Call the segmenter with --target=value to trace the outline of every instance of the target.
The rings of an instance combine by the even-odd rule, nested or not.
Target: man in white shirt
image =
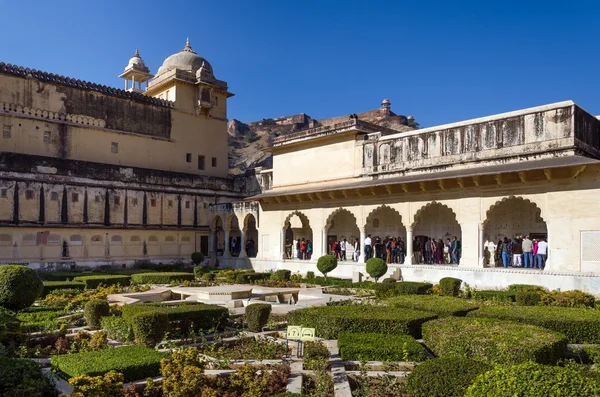
[[[372,244],[371,236],[370,234],[365,238],[364,242],[365,248],[365,261],[371,258],[372,254],[372,248],[371,244]]]
[[[341,255],[341,259],[342,261],[346,261],[346,249],[347,243],[345,238],[341,241],[340,245]]]
[[[538,269],[544,269],[548,251],[548,245],[545,239],[541,239],[538,244],[536,257],[537,261],[536,265]]]

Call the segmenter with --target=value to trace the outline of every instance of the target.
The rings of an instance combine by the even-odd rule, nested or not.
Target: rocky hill
[[[256,122],[244,123],[235,119],[231,119],[228,124],[229,142],[229,161],[230,173],[234,175],[242,174],[248,169],[256,167],[270,168],[272,164],[271,159],[271,154],[263,151],[272,145],[272,138],[285,134],[310,128],[335,124],[348,120],[348,116],[323,119],[314,119],[305,114],[299,114],[272,119],[265,119]],[[412,116],[405,117],[391,112],[391,103],[385,99],[379,108],[354,115],[359,119],[403,132],[419,128]]]

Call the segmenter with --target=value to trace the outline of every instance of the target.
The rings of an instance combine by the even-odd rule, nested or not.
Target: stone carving
[[[378,160],[378,164],[379,166],[388,165],[390,162],[390,145],[388,144],[383,144],[379,146]]]
[[[371,143],[364,145],[364,167],[373,167],[375,164],[374,147],[375,146]]]

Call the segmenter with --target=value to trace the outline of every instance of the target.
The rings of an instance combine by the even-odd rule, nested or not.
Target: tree
[[[4,265],[0,267],[0,306],[13,311],[18,311],[26,308],[32,305],[41,294],[43,289],[43,283],[36,271],[26,266],[18,265]]]
[[[195,265],[198,265],[204,261],[204,255],[200,252],[195,252],[191,254],[191,259]]]
[[[383,259],[379,258],[369,258],[366,263],[366,270],[369,275],[377,282],[379,278],[386,274],[388,267],[386,263]]]
[[[331,255],[326,255],[319,257],[319,258],[317,262],[317,266],[318,270],[325,276],[326,279],[328,273],[334,270],[337,266],[337,259],[335,256]]]

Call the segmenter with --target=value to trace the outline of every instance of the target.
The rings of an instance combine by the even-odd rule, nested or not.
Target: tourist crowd
[[[533,268],[544,270],[548,252],[548,244],[544,238],[536,239],[531,240],[527,234],[524,238],[518,236],[510,240],[506,237],[498,242],[495,249],[495,262],[497,267],[501,263],[504,268],[512,267]]]

